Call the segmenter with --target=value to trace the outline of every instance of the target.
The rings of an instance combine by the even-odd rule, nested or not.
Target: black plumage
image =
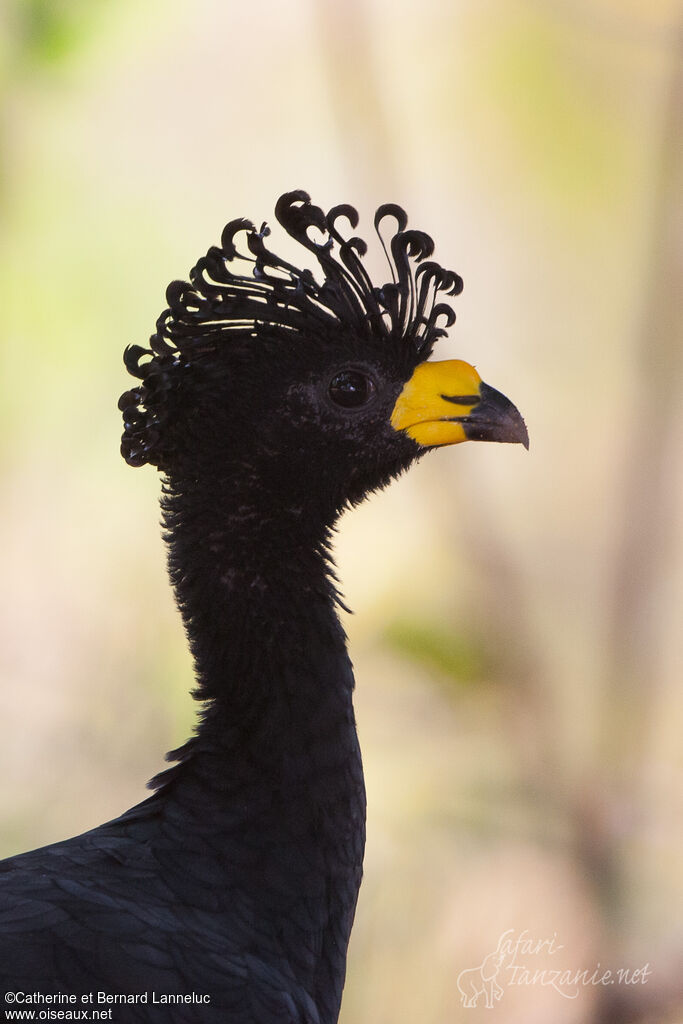
[[[341,511],[389,481],[431,447],[469,438],[526,442],[526,430],[515,408],[461,363],[424,364],[435,341],[455,319],[450,303],[435,300],[461,291],[461,278],[431,261],[432,239],[408,228],[400,207],[382,206],[374,219],[379,235],[388,219],[396,226],[386,245],[393,281],[375,288],[363,267],[364,242],[341,236],[340,219],[356,227],[357,213],[347,205],[323,214],[302,191],[281,197],[275,217],[314,258],[322,279],[275,256],[265,244],[269,229],[234,220],[185,282],[173,282],[149,348],[130,347],[124,361],[139,383],[120,398],[125,422],[122,453],[131,465],[154,464],[163,473],[162,507],[171,576],[194,656],[200,717],[195,736],[168,757],[173,765],[152,781],[153,795],[121,817],[81,836],[0,863],[0,988],[23,992],[94,994],[94,1009],[126,1002],[117,1019],[128,1021],[224,1021],[239,1024],[333,1024],[339,1011],[349,937],[361,878],[365,814],[363,778],[352,704],[353,675],[336,609],[339,602],[330,555],[330,533]],[[443,383],[424,398],[436,365]]]

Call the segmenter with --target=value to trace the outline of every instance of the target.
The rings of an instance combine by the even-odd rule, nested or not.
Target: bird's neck
[[[286,680],[277,688],[273,674],[293,669],[297,680],[322,662],[328,672],[330,656],[346,659],[345,638],[336,614],[337,595],[331,577],[328,550],[329,528],[322,516],[306,508],[281,507],[270,494],[259,491],[255,483],[240,485],[240,476],[185,482],[168,487],[162,503],[169,551],[169,570],[194,656],[200,698],[237,712],[265,695],[278,708],[278,694],[287,689]]]
[[[167,496],[165,514],[170,546],[170,569],[195,659],[199,697],[207,700],[197,736],[189,742],[159,795],[190,806],[199,832],[206,832],[208,845],[221,851],[229,877],[226,885],[237,885],[241,896],[272,915],[281,904],[284,913],[274,926],[281,939],[291,931],[291,949],[308,949],[300,963],[291,965],[310,991],[319,988],[319,998],[329,1004],[329,1020],[335,1020],[343,981],[345,953],[361,875],[364,840],[365,796],[352,704],[353,678],[342,629],[335,611],[336,593],[329,577],[324,523],[317,527],[298,510],[260,510],[233,488],[179,489]],[[249,862],[240,863],[244,850],[250,851]],[[302,947],[301,928],[309,934]]]

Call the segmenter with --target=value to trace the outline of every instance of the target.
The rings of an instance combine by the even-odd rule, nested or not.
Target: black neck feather
[[[352,706],[353,677],[336,611],[337,595],[329,574],[325,529],[283,508],[279,513],[255,509],[253,488],[248,501],[240,496],[239,487],[223,488],[216,482],[203,485],[195,481],[167,488],[164,506],[171,574],[195,659],[198,683],[196,696],[205,702],[197,735],[175,754],[178,763],[155,780],[158,790],[152,802],[161,806],[170,832],[174,821],[193,821],[193,849],[203,848],[202,863],[212,858],[225,876],[225,890],[212,894],[217,908],[230,922],[235,902],[253,907],[256,918],[273,923],[273,933],[263,938],[262,956],[276,955],[280,943],[291,953],[291,969],[318,1004],[321,1021],[336,1021],[345,971],[345,957],[362,871],[365,811],[363,777]],[[191,876],[195,862],[191,857],[181,870]],[[315,957],[299,952],[318,949]]]

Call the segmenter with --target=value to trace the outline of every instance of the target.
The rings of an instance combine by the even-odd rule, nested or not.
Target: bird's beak
[[[460,359],[421,363],[404,386],[393,409],[391,424],[397,431],[404,431],[421,446],[430,447],[459,443],[468,440],[520,443],[529,448],[528,433],[523,418],[515,406],[502,394],[484,383],[474,367]]]

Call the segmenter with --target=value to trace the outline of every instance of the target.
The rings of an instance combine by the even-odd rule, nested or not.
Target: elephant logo
[[[483,995],[486,1008],[493,1009],[495,1001],[499,1001],[503,997],[504,990],[497,980],[507,950],[501,948],[503,935],[495,951],[487,955],[477,967],[462,969],[457,978],[457,984],[461,997],[463,1008],[473,1008],[477,1006],[479,1000]]]

